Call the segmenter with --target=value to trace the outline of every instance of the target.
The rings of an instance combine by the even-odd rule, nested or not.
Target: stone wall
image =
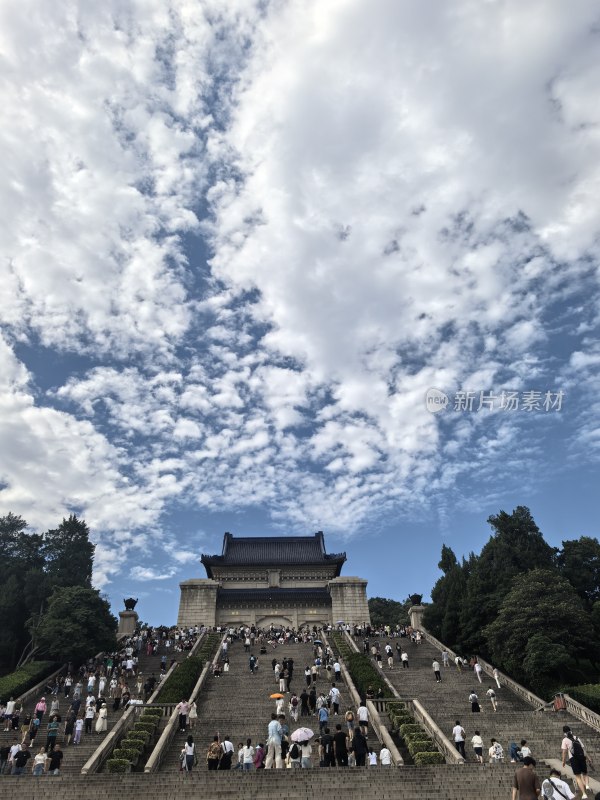
[[[370,617],[366,592],[367,580],[356,577],[339,577],[329,581],[328,587],[332,600],[332,624],[342,621],[347,624],[355,624],[370,623]]]
[[[191,579],[180,583],[180,602],[177,622],[178,626],[186,627],[197,625],[204,625],[211,627],[216,625],[216,602],[219,583],[211,579]]]

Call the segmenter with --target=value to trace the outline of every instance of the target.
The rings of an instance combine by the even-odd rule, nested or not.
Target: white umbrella
[[[314,732],[310,729],[306,727],[300,727],[291,734],[291,740],[295,742],[305,742],[309,740],[315,736]]]

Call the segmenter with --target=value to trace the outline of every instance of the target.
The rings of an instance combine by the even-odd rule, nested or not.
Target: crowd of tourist
[[[33,775],[59,775],[64,754],[58,740],[62,736],[63,747],[80,746],[83,737],[104,734],[108,729],[110,708],[115,713],[127,708],[129,704],[146,702],[163,679],[174,661],[173,654],[190,650],[203,630],[197,626],[189,629],[145,628],[123,642],[119,651],[103,654],[90,659],[76,670],[70,663],[65,673],[57,676],[47,686],[47,692],[41,696],[30,710],[26,710],[21,703],[11,697],[5,702],[0,702],[0,719],[4,726],[4,732],[14,732],[13,739],[0,745],[0,774],[23,775],[29,767]],[[138,668],[141,653],[161,656],[159,674],[144,675]],[[44,744],[37,750],[38,742],[45,736]]]
[[[342,678],[340,660],[329,646],[323,645],[317,629],[284,630],[248,628],[228,629],[219,660],[223,665],[229,663],[229,648],[238,641],[248,655],[248,671],[253,675],[259,667],[256,649],[261,656],[291,641],[311,645],[313,650],[310,662],[297,669],[293,658],[283,650],[280,656],[274,654],[270,663],[274,685],[275,709],[268,724],[265,740],[254,743],[250,737],[234,746],[229,736],[215,735],[206,752],[206,762],[208,770],[243,770],[295,768],[306,769],[316,766],[392,766],[391,752],[385,747],[377,753],[369,743],[369,714],[364,697],[357,708],[341,709],[341,694],[338,685]],[[194,739],[190,732],[180,754],[180,769],[189,772],[198,761]],[[290,725],[315,716],[319,729],[318,735],[305,726],[291,732]],[[183,700],[178,706],[180,730],[186,730],[186,717],[189,704]],[[293,688],[296,671],[302,671],[301,686]]]

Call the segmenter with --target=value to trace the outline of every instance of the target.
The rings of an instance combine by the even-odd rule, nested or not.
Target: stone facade
[[[191,579],[180,584],[181,596],[177,625],[253,625],[267,627],[272,624],[284,627],[320,626],[341,621],[352,624],[370,622],[366,593],[367,580],[354,577],[340,577],[341,568],[346,559],[346,554],[326,554],[323,533],[319,532],[311,537],[236,537],[225,533],[221,555],[203,555],[201,559],[207,574],[207,579]]]

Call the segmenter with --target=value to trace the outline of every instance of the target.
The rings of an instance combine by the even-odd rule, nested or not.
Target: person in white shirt
[[[465,747],[465,732],[459,721],[457,720],[454,727],[452,731],[453,739],[457,750],[462,757],[466,760]]]
[[[380,751],[379,755],[380,759],[380,765],[386,767],[391,766],[391,753],[388,748],[384,746]]]
[[[357,711],[359,723],[362,732],[365,737],[368,733],[368,710],[365,703],[362,701]]]
[[[482,683],[482,673],[483,671],[481,666],[477,661],[474,666],[474,670],[479,682]]]
[[[491,686],[490,686],[487,691],[486,693],[486,697],[488,697],[491,703],[494,712],[498,711],[497,710],[497,705],[496,696],[495,692]]]
[[[243,748],[243,769],[246,771],[252,770],[255,752],[254,748],[251,744],[251,739],[247,738],[246,744]]]
[[[570,787],[561,777],[560,771],[556,769],[552,769],[549,778],[545,779],[542,784],[542,796],[543,800],[573,800],[575,796]]]
[[[368,766],[377,766],[377,753],[371,748],[368,752]]]
[[[483,764],[483,741],[479,731],[476,730],[474,735],[471,740],[474,751],[477,759],[479,763]]]
[[[333,683],[329,691],[329,696],[334,714],[336,717],[339,713],[340,691],[335,685],[335,683]]]

